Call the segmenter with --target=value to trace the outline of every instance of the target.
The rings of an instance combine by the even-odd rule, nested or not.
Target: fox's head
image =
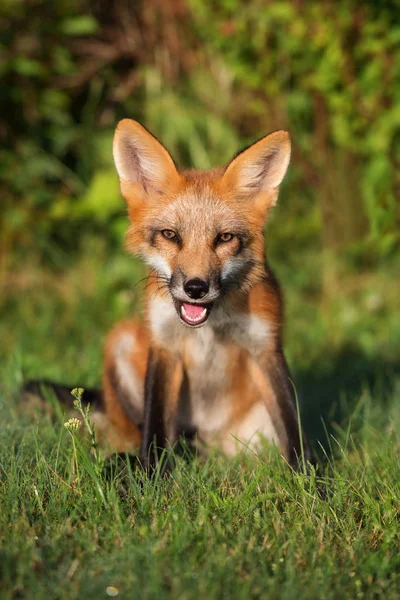
[[[127,202],[130,225],[127,237],[127,248],[143,258],[153,269],[159,282],[168,290],[181,322],[190,327],[199,327],[207,321],[213,307],[233,292],[246,292],[265,276],[264,261],[264,225],[269,209],[276,203],[279,187],[290,161],[290,140],[287,131],[277,131],[263,138],[235,157],[225,168],[208,171],[178,171],[170,155],[157,139],[137,122],[125,118],[118,125],[114,139],[114,158],[120,181],[122,194]]]

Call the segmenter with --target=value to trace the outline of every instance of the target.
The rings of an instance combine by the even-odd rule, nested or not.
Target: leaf
[[[119,191],[118,179],[114,169],[102,169],[95,174],[89,187],[79,204],[79,213],[94,217],[99,222],[105,223],[109,220],[110,216],[124,209],[124,203],[120,196]]]
[[[83,15],[75,17],[68,18],[62,21],[60,29],[62,34],[73,36],[81,36],[94,34],[98,30],[99,26],[96,20],[92,16],[88,15]]]
[[[19,74],[25,76],[39,77],[43,75],[45,71],[43,66],[40,63],[40,62],[33,59],[22,57],[16,57],[13,61],[12,66],[14,71]]]

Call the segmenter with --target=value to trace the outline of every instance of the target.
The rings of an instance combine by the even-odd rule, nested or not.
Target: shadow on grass
[[[396,378],[400,378],[400,362],[388,361],[378,358],[372,359],[364,355],[358,348],[349,345],[342,348],[340,353],[332,357],[328,367],[322,369],[295,370],[295,376],[296,386],[301,400],[303,425],[316,452],[321,444],[327,451],[330,445],[328,438],[335,430],[336,425],[346,430],[357,405],[365,398],[372,397],[377,405],[382,406],[382,416],[394,391]],[[352,420],[352,431],[356,430],[360,422]]]

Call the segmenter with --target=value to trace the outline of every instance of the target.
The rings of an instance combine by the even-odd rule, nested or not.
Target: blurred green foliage
[[[135,1],[86,0],[0,0],[0,70],[2,81],[0,96],[0,170],[2,203],[0,251],[6,268],[13,256],[36,252],[41,259],[51,257],[55,245],[73,253],[86,233],[100,233],[112,244],[119,243],[125,224],[125,211],[119,193],[111,152],[113,130],[119,118],[127,116],[140,120],[162,140],[181,166],[208,167],[226,162],[237,150],[271,130],[288,127],[293,138],[293,165],[283,191],[290,199],[278,229],[281,242],[295,250],[305,244],[336,253],[343,249],[357,261],[391,257],[399,245],[400,129],[400,27],[396,2],[254,0],[220,0],[214,4],[196,0]]]
[[[317,187],[325,218],[324,229],[326,244],[334,246],[342,241],[353,242],[363,233],[370,233],[379,240],[380,249],[387,252],[397,240],[394,227],[399,215],[396,199],[400,182],[398,168],[400,157],[400,25],[398,21],[398,5],[383,2],[371,3],[357,1],[297,2],[289,1],[269,2],[233,0],[211,3],[192,0],[198,16],[196,23],[202,41],[220,54],[234,76],[236,121],[244,124],[249,118],[248,132],[252,134],[256,126],[268,129],[283,125],[290,128],[294,136],[296,155],[301,154],[299,162],[302,184]],[[335,213],[341,212],[340,219]]]

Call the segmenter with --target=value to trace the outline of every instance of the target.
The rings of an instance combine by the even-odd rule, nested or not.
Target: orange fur
[[[117,392],[115,381],[117,375],[114,371],[116,360],[116,347],[122,335],[129,334],[139,341],[138,348],[128,353],[128,361],[132,363],[137,371],[140,379],[144,380],[147,362],[148,332],[141,324],[132,320],[127,320],[116,325],[109,334],[106,341],[104,352],[103,385],[106,414],[111,425],[107,435],[110,445],[120,452],[131,451],[140,446],[141,435],[137,425],[128,416],[122,405]]]

